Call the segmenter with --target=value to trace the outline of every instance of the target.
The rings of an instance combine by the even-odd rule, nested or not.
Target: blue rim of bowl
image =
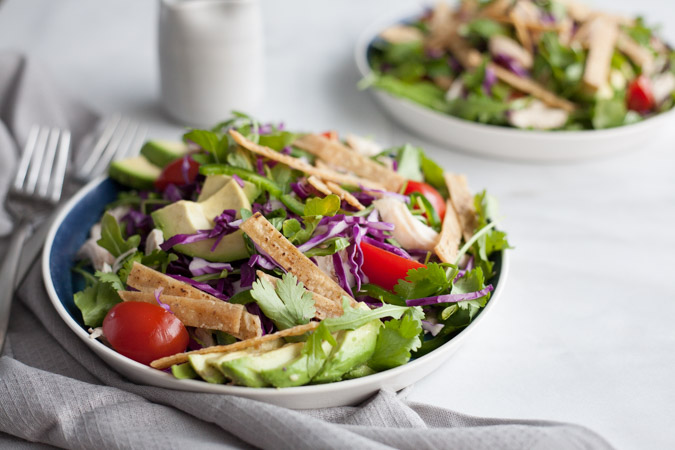
[[[454,124],[467,127],[485,133],[491,133],[496,136],[507,137],[517,135],[522,138],[529,138],[536,140],[541,138],[554,136],[561,139],[573,141],[578,139],[591,140],[601,140],[610,135],[615,136],[623,134],[631,134],[643,128],[651,127],[658,121],[665,121],[675,117],[675,107],[636,123],[606,129],[594,130],[558,130],[554,131],[526,130],[510,127],[478,123],[435,111],[409,99],[396,96],[383,90],[368,89],[396,100],[402,102],[424,116],[445,119]],[[368,53],[373,43],[381,31],[392,25],[407,23],[420,15],[421,11],[419,7],[415,7],[393,14],[388,15],[373,22],[362,32],[357,41],[354,52],[355,66],[363,79],[373,72],[368,59]]]
[[[493,308],[496,301],[502,294],[509,270],[509,259],[508,252],[502,251],[499,260],[500,270],[494,281],[495,289],[488,303],[473,320],[470,324],[447,342],[431,352],[404,365],[364,377],[331,383],[282,388],[254,388],[238,386],[211,384],[197,380],[177,380],[170,374],[139,363],[123,356],[96,340],[90,339],[89,334],[64,305],[56,290],[51,271],[54,242],[65,220],[79,203],[107,182],[112,182],[108,177],[100,176],[87,184],[61,208],[48,233],[42,253],[42,274],[45,287],[52,304],[61,318],[72,331],[82,340],[127,366],[162,381],[173,380],[172,388],[194,391],[201,390],[235,395],[239,394],[251,397],[258,391],[261,396],[272,393],[280,397],[306,393],[321,394],[339,388],[347,389],[365,384],[377,384],[388,380],[426,362],[431,358],[439,358],[451,351],[481,322],[487,311]],[[87,224],[84,232],[87,236],[91,225]],[[68,266],[69,271],[72,265],[72,260]]]

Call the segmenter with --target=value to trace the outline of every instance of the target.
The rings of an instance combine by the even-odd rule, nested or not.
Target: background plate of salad
[[[468,152],[507,159],[538,161],[558,161],[586,159],[643,147],[645,143],[661,136],[668,122],[672,123],[675,94],[674,52],[641,17],[626,17],[592,9],[576,0],[563,0],[542,2],[494,0],[488,2],[466,1],[449,4],[441,2],[432,8],[414,10],[378,21],[363,33],[355,49],[356,64],[363,78],[359,86],[370,90],[388,114],[408,129],[443,144]]]
[[[282,124],[262,124],[241,113],[211,129],[187,131],[182,142],[148,141],[138,157],[112,162],[108,176],[91,182],[68,202],[51,228],[43,255],[43,275],[48,294],[63,321],[106,363],[135,382],[183,390],[239,395],[294,408],[314,408],[357,403],[382,387],[399,390],[423,378],[446,360],[498,299],[504,285],[508,264],[506,234],[497,227],[495,201],[484,192],[471,193],[465,176],[446,172],[413,145],[381,149],[374,142],[350,135],[342,139],[335,132],[303,133],[286,130]]]

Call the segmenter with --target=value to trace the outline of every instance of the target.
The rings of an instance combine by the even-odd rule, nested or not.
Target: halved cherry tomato
[[[330,140],[338,140],[338,135],[337,131],[333,130],[329,130],[331,131],[328,131],[321,133],[321,137],[322,136]]]
[[[156,304],[137,302],[123,302],[116,305],[107,313],[102,325],[104,335],[115,350],[125,356],[143,364],[148,364],[156,359],[185,351],[189,340],[188,332],[182,322],[171,313]]]
[[[369,282],[390,290],[397,284],[399,279],[404,279],[407,275],[408,270],[421,268],[426,266],[416,261],[407,259],[362,241],[360,245],[363,252],[363,260],[362,269],[364,273],[368,278]]]
[[[417,192],[421,194],[429,201],[436,211],[440,219],[443,220],[446,209],[446,202],[436,189],[426,183],[409,180],[404,193],[405,195],[409,195],[414,192]]]
[[[627,90],[627,95],[626,100],[628,108],[635,111],[642,112],[651,110],[654,106],[654,99],[650,79],[644,75],[641,75],[629,83]]]
[[[170,184],[174,184],[179,186],[191,183],[195,180],[199,172],[199,164],[193,158],[188,155],[177,159],[167,165],[162,171],[160,175],[154,184],[158,190],[163,191]]]

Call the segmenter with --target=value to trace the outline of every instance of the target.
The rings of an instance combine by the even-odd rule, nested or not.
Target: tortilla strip
[[[256,316],[245,312],[245,308],[241,305],[233,305],[218,299],[211,300],[199,299],[162,294],[160,298],[162,302],[169,305],[173,314],[185,325],[196,327],[223,331],[240,339],[247,339],[259,336],[263,333],[260,324],[260,319]],[[125,291],[117,291],[121,298],[125,301],[143,302],[156,305],[157,301],[154,294],[149,292]],[[247,320],[253,325],[244,330],[241,326],[243,320]],[[249,317],[243,319],[244,314]],[[257,320],[257,328],[255,326]]]
[[[348,191],[344,189],[336,183],[327,180],[326,185],[330,190],[333,193],[339,196],[341,200],[345,201],[350,205],[354,207],[359,210],[364,210],[365,206],[361,204],[359,200],[355,197]]]
[[[266,253],[287,271],[293,273],[305,286],[309,290],[324,296],[338,304],[342,305],[342,297],[347,296],[354,305],[356,301],[326,274],[322,271],[308,258],[303,254],[287,239],[260,213],[256,213],[240,225],[241,229]]]
[[[618,35],[618,28],[616,23],[602,16],[594,19],[590,34],[588,55],[583,76],[584,83],[594,89],[599,89],[608,82],[611,65],[611,60]]]
[[[459,218],[452,203],[449,199],[446,203],[446,210],[438,243],[437,243],[433,250],[442,262],[455,264],[457,257],[462,236],[462,228],[459,222]]]
[[[393,44],[398,44],[414,42],[423,40],[424,34],[417,28],[411,26],[401,25],[395,25],[386,29],[379,33],[379,37]]]
[[[315,155],[322,160],[330,164],[345,168],[349,171],[354,173],[360,177],[383,184],[388,191],[397,192],[405,182],[405,178],[399,174],[364,156],[350,149],[338,141],[325,138],[325,137],[313,134],[308,134],[296,140],[293,145]],[[329,180],[326,176],[321,178]]]
[[[451,200],[458,217],[464,239],[467,241],[473,236],[476,225],[476,212],[474,204],[474,198],[469,189],[465,175],[458,175],[445,172],[444,178],[449,191]]]
[[[526,13],[525,11],[521,9],[521,3],[517,3],[515,7],[510,11],[509,17],[515,29],[517,37],[523,47],[529,52],[533,52],[533,43],[527,27],[526,28],[524,17]]]
[[[316,189],[316,190],[325,195],[330,195],[333,193],[332,192],[328,187],[322,180],[317,177],[313,175],[307,179],[308,183]]]
[[[491,67],[494,71],[497,78],[519,90],[529,94],[539,99],[550,106],[562,109],[568,112],[574,111],[575,107],[574,103],[559,97],[548,90],[533,80],[528,78],[524,78],[517,75],[502,67],[493,64]]]
[[[650,51],[640,45],[626,33],[624,31],[620,31],[618,35],[616,43],[619,50],[625,54],[637,65],[641,67],[643,73],[650,75],[654,70],[654,57]]]
[[[459,36],[455,30],[446,43],[447,47],[463,67],[468,70],[476,68],[481,64],[482,60],[480,52],[471,47],[464,39]]]
[[[239,315],[240,319],[240,324],[237,328],[232,322],[231,326],[232,332],[227,332],[233,335],[255,336],[260,334],[262,330],[259,318],[256,315],[248,313],[242,305],[230,304],[214,297],[188,284],[161,273],[134,261],[132,269],[127,279],[127,285],[142,292],[153,293],[153,300],[155,289],[162,287],[162,296],[169,296],[186,297],[200,300],[213,301],[227,305],[223,308],[229,308],[233,315]]]
[[[499,18],[504,17],[511,5],[512,1],[510,0],[494,0],[481,9],[479,15],[482,16],[491,18],[495,20],[499,20]]]
[[[340,317],[343,313],[342,306],[331,300],[319,294],[308,290],[312,295],[315,305],[316,312],[315,317],[318,319],[322,320],[327,317]],[[265,279],[275,286],[279,279],[261,271],[256,271],[259,278]]]
[[[151,367],[158,369],[163,369],[170,368],[172,365],[187,362],[189,355],[198,354],[225,353],[242,350],[253,347],[257,347],[266,342],[285,337],[292,336],[298,336],[315,329],[319,326],[320,322],[310,322],[310,323],[290,328],[274,333],[233,343],[234,344],[207,347],[189,352],[181,353],[161,358],[150,363]]]
[[[383,189],[383,185],[377,182],[338,173],[330,170],[322,169],[313,166],[298,158],[282,154],[267,147],[258,145],[247,139],[235,130],[231,129],[229,133],[238,144],[249,151],[286,165],[294,169],[302,171],[310,175],[315,175],[323,179],[332,181],[343,184],[358,186],[359,184],[373,188]]]
[[[455,26],[453,19],[452,12],[448,4],[443,1],[438,1],[435,7],[429,24],[430,34],[427,40],[427,47],[434,49],[440,49],[447,45],[448,41],[451,39],[451,35]]]

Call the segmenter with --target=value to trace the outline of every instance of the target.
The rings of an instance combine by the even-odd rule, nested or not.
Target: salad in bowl
[[[527,0],[462,0],[454,9],[442,2],[411,19],[382,29],[367,48],[367,60],[371,71],[360,84],[407,99],[432,110],[468,121],[527,130],[594,130],[618,127],[642,121],[671,109],[675,100],[675,52],[640,18],[631,18],[594,10],[576,0],[531,1]]]
[[[334,131],[319,134],[290,132],[281,125],[262,124],[244,114],[239,114],[209,130],[191,129],[184,136],[184,142],[148,141],[139,156],[111,163],[109,176],[122,186],[81,248],[73,269],[86,283],[73,299],[91,336],[125,357],[183,379],[258,388],[285,388],[358,378],[399,367],[444,345],[472,322],[491,299],[502,251],[510,247],[504,232],[496,229],[494,202],[485,192],[471,194],[465,176],[442,171],[420,148],[409,145],[381,150],[374,142],[350,135],[342,142]]]

